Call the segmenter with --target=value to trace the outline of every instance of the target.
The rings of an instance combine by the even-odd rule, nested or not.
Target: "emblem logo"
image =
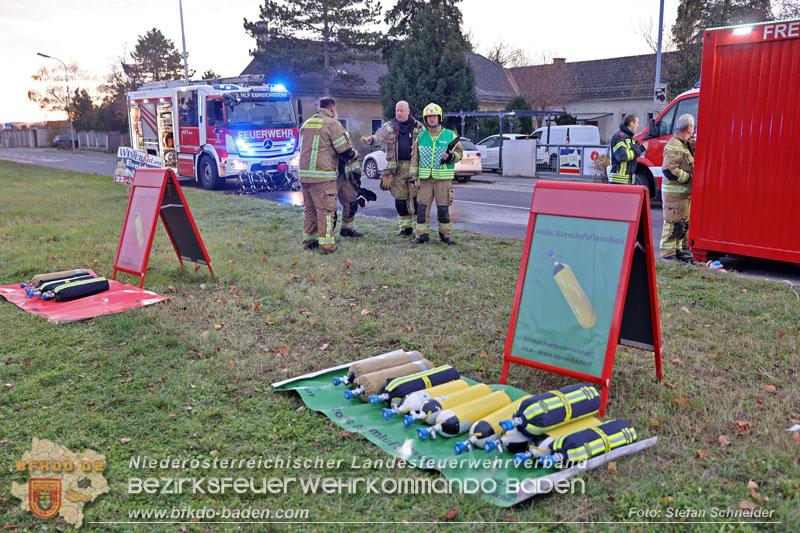
[[[273,147],[273,141],[270,139],[266,139],[263,143],[263,145],[264,149],[269,150]]]
[[[48,519],[54,517],[59,511],[61,507],[61,479],[30,478],[29,481],[29,503],[31,512],[37,517],[43,519]]]

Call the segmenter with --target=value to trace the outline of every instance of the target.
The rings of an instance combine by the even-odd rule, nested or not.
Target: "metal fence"
[[[108,152],[115,152],[124,143],[121,132],[99,132],[92,130],[87,131],[81,131],[77,132],[78,148],[88,150]]]
[[[609,145],[545,144],[538,144],[536,150],[536,174],[543,176],[571,176],[589,178],[601,178],[605,180],[605,168],[608,163]]]

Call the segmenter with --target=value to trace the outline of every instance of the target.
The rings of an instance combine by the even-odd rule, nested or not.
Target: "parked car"
[[[485,138],[476,144],[480,150],[482,169],[499,170],[499,157],[500,135],[495,135]],[[527,135],[519,134],[503,134],[503,142],[527,137]]]
[[[462,183],[469,181],[472,176],[482,173],[481,154],[476,147],[469,139],[461,137],[461,141],[464,152],[462,160],[454,166],[455,181]],[[387,167],[386,153],[382,150],[377,150],[366,155],[362,164],[362,169],[363,175],[370,179],[378,179]]]
[[[455,175],[454,180],[460,183],[465,183],[469,181],[471,177],[483,173],[483,168],[481,158],[481,153],[478,147],[465,137],[461,137],[460,140],[463,150],[463,155],[462,160],[456,163],[454,171]]]
[[[558,166],[558,155],[557,148],[551,148],[545,145],[600,145],[600,136],[598,127],[594,126],[572,125],[567,126],[551,125],[549,129],[549,140],[548,138],[548,127],[539,128],[530,135],[537,141],[536,160],[537,165],[544,164],[548,164],[552,170]]]
[[[72,140],[77,148],[78,143],[77,136],[73,136],[69,134],[59,134],[54,137],[52,143],[54,147],[67,149],[66,148],[71,148],[70,144]]]

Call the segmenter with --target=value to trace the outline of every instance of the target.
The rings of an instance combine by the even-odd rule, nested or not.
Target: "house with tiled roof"
[[[589,124],[598,125],[602,139],[607,140],[616,132],[623,116],[628,113],[636,113],[643,125],[655,114],[653,99],[656,59],[656,54],[643,55],[568,63],[564,58],[555,58],[549,64],[508,69],[513,77],[519,90],[535,109],[564,110]],[[662,56],[661,83],[669,83],[667,68],[671,55],[665,52]]]
[[[337,111],[340,119],[353,137],[373,133],[384,121],[382,107],[380,101],[380,78],[387,73],[387,64],[370,60],[343,65],[338,68],[365,80],[361,84],[349,85],[336,81],[331,84],[331,96],[337,100]],[[465,53],[475,72],[476,84],[476,91],[481,110],[490,110],[503,109],[508,101],[518,94],[512,76],[500,65],[478,54]],[[286,80],[288,87],[301,104],[304,118],[308,117],[316,111],[317,102],[323,94],[323,79],[321,74],[309,73],[292,80]],[[241,74],[263,74],[257,61],[253,59]],[[417,113],[421,110],[411,110]]]

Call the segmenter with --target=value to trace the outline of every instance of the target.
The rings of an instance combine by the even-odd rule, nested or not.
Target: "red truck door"
[[[178,162],[178,171],[179,175],[195,177],[195,156],[200,152],[199,101],[197,88],[192,90],[182,90],[177,92],[178,108],[178,141],[179,145]]]
[[[223,96],[207,96],[206,101],[206,142],[215,148],[219,155],[220,148],[225,149],[225,134],[224,132],[225,122]]]
[[[655,125],[655,129],[653,133],[649,132],[654,123],[650,124],[639,140],[646,140],[649,144],[645,157],[655,166],[661,167],[663,160],[663,153],[664,147],[674,133],[674,125],[678,117],[684,114],[691,114],[697,122],[697,117],[699,94],[691,94],[684,98],[672,102],[654,121]]]

